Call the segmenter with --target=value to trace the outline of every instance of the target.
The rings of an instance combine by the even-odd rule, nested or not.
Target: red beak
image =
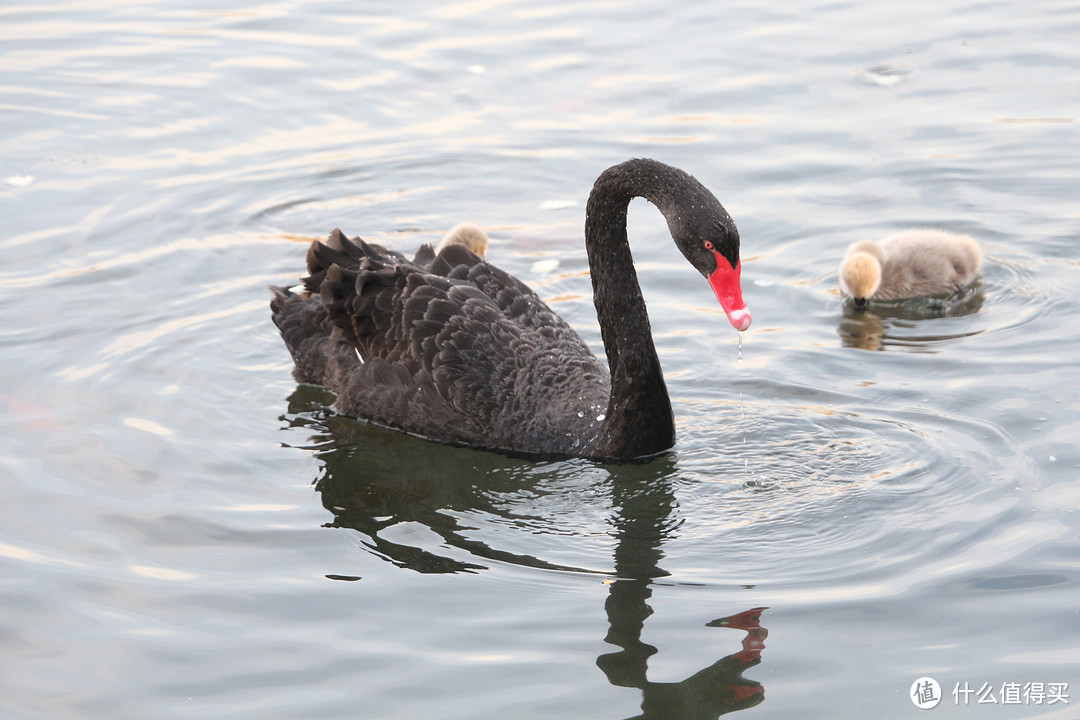
[[[714,250],[717,262],[717,268],[708,278],[709,283],[733,327],[740,332],[745,330],[751,325],[751,315],[742,298],[740,279],[741,275],[741,259],[733,269],[725,258]]]

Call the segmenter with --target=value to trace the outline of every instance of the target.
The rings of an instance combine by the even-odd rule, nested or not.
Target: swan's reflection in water
[[[647,662],[658,650],[640,640],[645,620],[653,613],[648,604],[654,579],[668,574],[659,566],[663,556],[662,545],[673,529],[666,520],[676,502],[670,486],[671,467],[658,462],[638,467],[635,476],[651,469],[654,477],[619,477],[611,487],[617,510],[614,520],[617,542],[614,555],[616,581],[612,583],[605,605],[609,628],[605,641],[620,648],[618,652],[601,655],[596,662],[613,685],[640,689],[643,693],[642,714],[635,718],[656,720],[671,718],[702,720],[756,705],[764,699],[764,689],[759,683],[741,677],[745,670],[759,663],[767,631],[759,623],[764,608],[757,608],[706,623],[711,627],[725,627],[747,631],[741,650],[724,658],[677,683],[658,683],[647,680]],[[619,468],[620,476],[628,469]]]
[[[333,519],[326,527],[352,528],[364,536],[364,545],[376,555],[400,567],[423,573],[456,573],[485,571],[488,561],[536,568],[612,576],[611,571],[551,562],[533,554],[503,549],[471,536],[458,517],[497,516],[518,524],[525,516],[512,498],[534,497],[544,478],[544,463],[437,445],[319,411],[332,398],[320,389],[302,385],[290,399],[289,426],[302,426],[316,433],[309,446],[324,465],[315,486]],[[613,685],[642,691],[642,713],[635,718],[702,720],[756,705],[764,699],[763,686],[741,674],[760,662],[767,631],[760,625],[761,607],[702,623],[709,627],[745,631],[740,649],[679,682],[658,683],[648,680],[647,662],[658,650],[640,640],[646,619],[653,613],[649,602],[656,579],[669,575],[661,566],[664,543],[677,528],[676,501],[671,485],[676,460],[671,454],[640,465],[599,466],[584,461],[572,471],[601,471],[615,538],[614,575],[605,604],[608,626],[605,641],[619,649],[596,658],[596,663]],[[395,526],[418,522],[441,540],[432,547],[420,547],[388,537]],[[566,463],[551,463],[547,474],[568,472]],[[462,557],[452,557],[447,548],[463,551]]]
[[[484,452],[474,452],[430,442],[316,410],[313,415],[296,415],[288,421],[319,431],[309,447],[324,465],[315,485],[324,506],[334,517],[325,527],[354,529],[365,535],[364,546],[378,556],[398,566],[423,573],[474,572],[487,569],[484,560],[552,570],[594,572],[588,569],[544,561],[531,555],[499,549],[469,535],[471,529],[458,520],[463,515],[495,517],[514,524],[529,524],[535,520],[515,510],[510,499],[529,489],[536,481],[533,463]],[[318,388],[304,386],[290,398],[290,412],[314,407],[333,398]],[[410,524],[432,532],[439,540],[425,543],[423,547],[394,539]],[[455,555],[446,549],[465,551]]]
[[[838,329],[843,346],[869,350],[885,350],[891,347],[919,351],[932,351],[935,347],[983,332],[973,324],[962,319],[978,314],[985,299],[979,279],[958,294],[944,298],[919,298],[906,300],[872,303],[865,309],[857,309],[850,299],[845,299]],[[927,332],[928,328],[922,321],[942,319],[956,319],[949,327],[935,327],[936,332]]]
[[[746,631],[741,650],[725,657],[680,682],[662,683],[648,681],[646,660],[658,650],[640,640],[643,620],[651,613],[646,602],[650,591],[647,583],[639,581],[617,581],[612,587],[612,592],[606,603],[610,628],[606,641],[622,648],[619,652],[601,655],[596,662],[613,685],[636,688],[643,692],[642,713],[631,720],[709,720],[731,712],[755,706],[764,700],[764,688],[760,683],[743,677],[743,672],[760,663],[767,631],[760,623],[761,614],[767,608],[756,608],[706,623],[708,627],[725,627]]]

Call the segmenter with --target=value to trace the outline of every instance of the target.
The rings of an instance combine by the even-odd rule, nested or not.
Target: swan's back
[[[295,361],[297,380],[324,385],[339,396],[335,406],[345,414],[440,441],[535,454],[584,455],[599,430],[610,389],[608,371],[573,330],[523,283],[484,261],[464,247],[453,243],[436,252],[424,245],[411,262],[396,252],[333,232],[327,242],[314,242],[308,254],[307,298],[276,288],[272,304],[273,316]]]
[[[947,294],[959,290],[974,280],[981,266],[982,254],[978,244],[969,236],[936,229],[915,229],[896,233],[880,241],[885,258],[882,281],[876,297],[882,300]]]

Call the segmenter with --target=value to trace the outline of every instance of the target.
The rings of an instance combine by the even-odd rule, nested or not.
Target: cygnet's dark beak
[[[867,298],[860,298],[858,297],[853,299],[853,303],[856,309],[860,310],[864,310],[868,307],[868,302]]]

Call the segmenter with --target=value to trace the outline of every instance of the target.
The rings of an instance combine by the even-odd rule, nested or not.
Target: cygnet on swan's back
[[[857,306],[864,306],[869,300],[893,300],[925,296],[943,295],[959,291],[975,279],[981,267],[982,253],[978,244],[969,236],[936,229],[914,229],[895,233],[879,241],[865,240],[852,243],[841,264],[839,275],[840,288],[844,294],[853,298]]]
[[[482,259],[485,255],[488,245],[488,237],[484,230],[474,223],[468,222],[462,222],[455,226],[442,238],[437,247],[436,253],[449,246],[456,245],[463,246]]]

